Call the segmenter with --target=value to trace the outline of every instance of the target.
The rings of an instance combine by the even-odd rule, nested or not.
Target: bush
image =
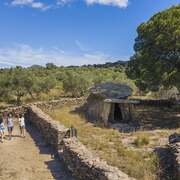
[[[138,135],[136,139],[134,140],[134,144],[138,147],[139,147],[143,146],[148,145],[150,140],[149,141],[149,136],[144,134],[142,135]]]
[[[71,93],[72,97],[79,97],[84,96],[87,91],[88,87],[89,87],[89,83],[88,79],[86,79],[81,75],[77,74],[79,73],[71,72],[67,72],[63,80],[63,87],[65,92],[67,92]]]

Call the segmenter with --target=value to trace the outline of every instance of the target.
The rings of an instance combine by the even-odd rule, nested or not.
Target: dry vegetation
[[[127,147],[129,146],[124,146],[121,140],[125,134],[122,134],[115,130],[111,129],[102,128],[96,127],[92,124],[86,121],[85,118],[73,112],[73,108],[68,107],[64,107],[60,109],[56,109],[49,111],[45,111],[49,114],[55,119],[59,121],[67,127],[70,127],[72,124],[78,131],[78,137],[81,142],[96,153],[103,159],[107,161],[110,164],[117,167],[131,176],[136,178],[139,180],[155,180],[158,169],[158,159],[154,153],[142,150],[142,151],[137,150]],[[149,144],[149,137],[143,136],[138,135],[138,146],[145,146]],[[133,134],[126,134],[126,136],[130,136]]]
[[[150,140],[148,135],[146,134],[145,134],[141,136],[140,135],[138,136],[137,137],[134,141],[134,144],[138,147],[144,146],[149,144]]]

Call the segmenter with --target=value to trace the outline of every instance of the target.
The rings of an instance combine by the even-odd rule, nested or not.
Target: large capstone
[[[96,85],[90,89],[90,92],[95,95],[100,96],[103,98],[107,98],[120,99],[122,98],[123,99],[128,97],[132,95],[132,90],[129,86],[125,84],[121,84],[108,82],[109,83],[104,83]]]

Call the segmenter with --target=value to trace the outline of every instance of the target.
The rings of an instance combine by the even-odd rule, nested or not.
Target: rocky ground
[[[2,144],[0,141],[0,180],[32,180],[36,179],[41,180],[50,180],[54,179],[61,180],[72,180],[72,178],[64,167],[63,163],[59,161],[53,157],[53,152],[50,147],[46,146],[43,142],[42,138],[35,130],[28,128],[28,132],[26,134],[26,138],[21,138],[19,135],[19,130],[17,124],[13,133],[14,133],[13,139],[11,140],[6,139]]]

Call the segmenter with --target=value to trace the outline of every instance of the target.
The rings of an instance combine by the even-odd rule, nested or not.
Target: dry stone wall
[[[101,160],[91,152],[75,138],[65,138],[65,133],[66,135],[67,130],[64,126],[59,124],[58,122],[54,120],[37,107],[33,105],[27,108],[27,110],[26,117],[27,121],[35,125],[39,131],[43,136],[46,142],[56,148],[61,159],[62,158],[63,159],[68,168],[72,173],[76,177],[81,180],[133,180],[133,178],[131,178],[127,175],[119,170],[118,168],[107,165],[107,163],[106,162]]]
[[[107,163],[106,162],[101,160],[95,155],[91,152],[75,138],[71,138],[69,139],[65,139],[63,142],[63,149],[59,151],[59,155],[63,158],[68,167],[73,173],[76,176],[80,178],[78,179],[85,180],[133,180],[133,178],[131,178],[127,175],[119,170],[118,168],[107,165]]]
[[[53,109],[53,107],[61,107],[65,105],[76,105],[83,104],[85,100],[84,98],[62,98],[58,100],[47,101],[43,101],[30,104],[33,105],[34,105],[42,109]]]
[[[67,131],[67,127],[66,129],[63,125],[60,125],[57,121],[53,120],[50,116],[46,114],[40,109],[35,106],[31,106],[27,108],[26,118],[28,121],[29,122],[36,126],[36,127],[44,138],[46,143],[51,145],[52,146],[56,149],[58,150],[61,143]]]
[[[176,134],[176,133],[172,135],[169,138],[169,147],[171,152],[173,156],[174,164],[174,171],[175,179],[180,179],[180,134]]]

